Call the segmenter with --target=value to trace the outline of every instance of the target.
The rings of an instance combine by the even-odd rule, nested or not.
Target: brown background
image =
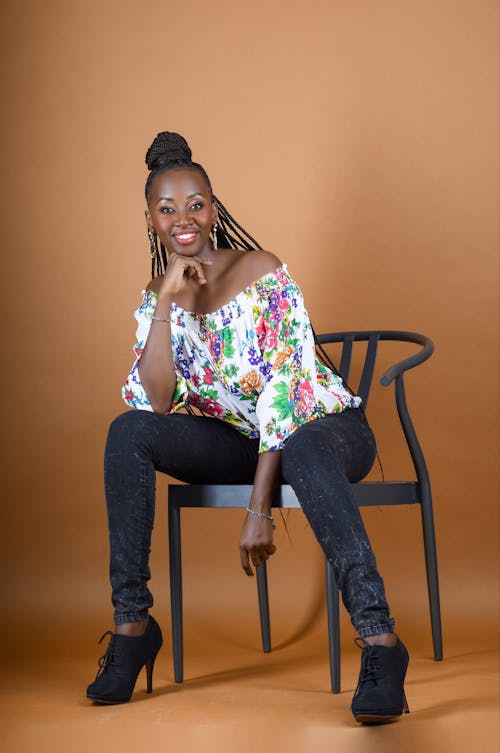
[[[183,133],[230,211],[263,245],[284,259],[302,288],[317,331],[386,328],[424,332],[437,344],[435,356],[407,379],[409,401],[428,462],[434,492],[446,651],[469,642],[482,650],[496,643],[498,501],[497,386],[498,188],[497,3],[492,0],[344,2],[332,1],[206,2],[21,2],[5,2],[2,48],[5,75],[2,166],[4,225],[3,511],[4,627],[26,654],[88,653],[88,682],[95,658],[94,637],[111,624],[107,578],[107,539],[101,477],[102,450],[109,421],[124,408],[118,392],[132,360],[133,312],[149,274],[143,196],[145,151],[156,132],[166,129]],[[241,513],[225,512],[186,514],[185,537],[187,630],[191,648],[243,641],[258,643],[254,586],[240,574],[236,549]],[[427,658],[431,652],[418,510],[366,510],[365,517],[399,628]],[[274,639],[283,646],[310,637],[325,646],[321,555],[298,511],[289,517],[290,541],[280,528],[271,572]],[[397,478],[409,472],[395,421],[386,417],[392,397],[383,390],[370,407],[387,478]],[[157,615],[168,633],[167,547],[165,517],[165,480],[161,478],[152,562]],[[412,351],[390,348],[381,367]],[[344,619],[346,651],[353,636]]]

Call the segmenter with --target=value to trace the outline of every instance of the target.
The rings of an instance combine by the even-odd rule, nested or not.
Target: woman
[[[246,574],[275,553],[271,507],[274,491],[282,478],[291,484],[319,542],[333,567],[343,600],[361,639],[362,667],[351,709],[358,722],[381,722],[401,715],[407,708],[403,686],[408,660],[406,649],[395,634],[380,575],[349,484],[367,475],[375,458],[375,441],[360,406],[361,399],[348,392],[339,376],[316,359],[313,333],[300,291],[277,256],[262,250],[230,215],[214,195],[206,171],[191,159],[191,150],[180,135],[164,132],[157,136],[147,153],[146,216],[154,274],[138,311],[137,359],[122,391],[126,403],[136,409],[116,418],[110,429],[104,462],[111,552],[110,572],[115,630],[87,696],[96,702],[119,703],[130,700],[138,673],[145,665],[150,693],[154,660],[162,644],[161,630],[148,611],[154,602],[148,588],[150,539],[154,516],[155,469],[190,483],[253,483],[253,490],[240,538],[241,565]],[[192,415],[192,405],[209,415]]]

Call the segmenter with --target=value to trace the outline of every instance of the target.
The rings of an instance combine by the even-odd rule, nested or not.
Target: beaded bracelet
[[[269,520],[271,521],[273,529],[276,529],[276,524],[274,519],[271,515],[264,513],[252,510],[248,505],[246,508],[247,512],[256,517]]]
[[[171,320],[169,319],[159,317],[152,315],[151,318],[153,320],[159,321],[167,323],[171,323]]]

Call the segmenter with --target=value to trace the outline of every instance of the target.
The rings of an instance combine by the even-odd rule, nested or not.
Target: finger
[[[198,273],[200,283],[205,284],[206,281],[203,270],[203,265],[212,265],[212,260],[205,259],[202,257],[188,258],[175,254],[177,262],[181,264],[183,273],[191,277]]]
[[[206,284],[206,279],[202,267],[198,259],[183,259],[181,263],[182,263],[183,274],[187,274],[188,277],[192,278],[197,276],[199,283],[203,285]]]
[[[174,260],[179,260],[182,264],[186,263],[188,264],[191,262],[195,263],[199,262],[206,265],[213,265],[213,260],[202,257],[191,257],[191,258],[172,252],[170,259],[170,263]]]
[[[248,552],[246,549],[240,548],[240,557],[241,565],[243,569],[248,576],[253,576],[253,571],[250,565],[249,560]]]
[[[252,552],[251,555],[251,560],[255,567],[257,567],[261,564],[266,560],[267,560],[267,556],[263,553],[257,552]]]
[[[169,259],[169,266],[174,264],[179,266],[183,269],[186,270],[200,264],[200,259],[197,257],[187,257],[179,254],[173,253]]]
[[[276,546],[274,545],[270,545],[270,546],[266,548],[267,553],[269,556],[273,555],[276,551]]]
[[[199,283],[203,285],[206,284],[206,279],[204,273],[202,264],[200,263],[200,259],[193,259],[195,258],[189,260],[189,265],[192,270],[191,276],[197,275]]]
[[[206,280],[203,270],[200,265],[200,268],[197,268],[198,277],[200,284],[204,285],[205,283],[206,285]]]

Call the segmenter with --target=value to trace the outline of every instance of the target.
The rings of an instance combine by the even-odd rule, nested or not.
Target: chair
[[[354,343],[367,343],[359,385],[355,392],[362,397],[366,409],[373,377],[379,341],[396,341],[412,343],[422,346],[418,352],[390,367],[379,379],[384,388],[394,382],[397,411],[416,474],[416,481],[362,482],[352,485],[357,503],[362,506],[420,504],[421,513],[434,657],[437,662],[443,657],[438,575],[434,523],[430,482],[423,454],[408,411],[403,378],[405,372],[426,361],[433,354],[434,347],[431,340],[419,333],[391,331],[364,331],[325,334],[317,336],[318,347],[331,343],[343,343],[339,371],[345,382],[349,382]],[[197,508],[245,508],[249,502],[252,489],[251,485],[170,485],[168,492],[168,509],[170,556],[170,581],[174,676],[176,682],[183,682],[183,636],[180,510],[184,507]],[[326,582],[330,667],[332,692],[340,693],[340,651],[339,596],[332,566],[326,561]],[[266,562],[256,569],[263,652],[270,652],[271,646]],[[281,485],[273,504],[277,508],[296,508],[301,507],[290,485]]]

